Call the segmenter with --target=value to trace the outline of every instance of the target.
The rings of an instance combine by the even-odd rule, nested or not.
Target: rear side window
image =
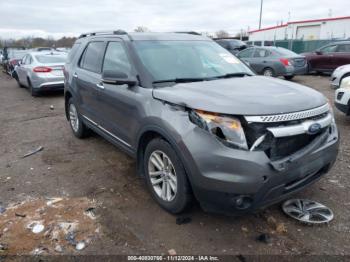
[[[260,58],[267,57],[271,54],[270,53],[268,50],[257,48],[254,54],[254,57]]]
[[[350,52],[350,44],[341,44],[343,45],[339,45],[337,51],[338,52]]]
[[[71,63],[77,53],[78,50],[80,46],[80,43],[75,43],[72,48],[68,54],[67,58],[66,63]]]
[[[128,74],[131,70],[131,66],[126,53],[125,50],[120,42],[110,42],[107,47],[107,48],[103,65],[103,70],[106,71],[112,71],[117,69]]]
[[[102,61],[105,48],[105,43],[103,42],[90,42],[85,50],[80,62],[80,67],[89,71],[97,73],[101,73],[102,65]]]

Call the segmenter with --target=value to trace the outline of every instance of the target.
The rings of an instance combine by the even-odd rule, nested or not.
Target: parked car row
[[[267,76],[282,76],[288,79],[292,79],[294,75],[311,73],[315,72],[320,73],[332,73],[336,68],[350,63],[350,41],[340,41],[326,45],[314,51],[298,54],[282,47],[254,46],[249,47],[248,45],[241,41],[234,39],[217,39],[216,42],[251,66],[257,73]],[[339,86],[339,81],[342,79],[335,79],[333,84]]]

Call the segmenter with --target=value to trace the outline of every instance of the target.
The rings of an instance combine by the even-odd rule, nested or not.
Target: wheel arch
[[[180,159],[184,168],[192,191],[192,186],[191,177],[192,177],[190,169],[185,158],[184,152],[180,148],[174,137],[170,136],[168,132],[163,128],[158,126],[152,125],[153,126],[148,126],[143,129],[139,134],[137,141],[137,146],[136,157],[138,174],[143,177],[145,176],[144,171],[144,167],[143,160],[146,147],[148,143],[152,140],[156,138],[161,138],[168,142],[172,147],[175,151],[177,155]]]
[[[66,119],[69,120],[68,109],[68,103],[70,99],[72,96],[71,92],[70,91],[66,91],[64,94],[65,106],[65,111]]]

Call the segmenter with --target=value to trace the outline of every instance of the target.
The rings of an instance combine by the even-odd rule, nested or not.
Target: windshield
[[[213,78],[229,74],[242,73],[253,75],[253,72],[237,58],[216,43],[209,41],[134,41],[136,51],[144,65],[153,77],[155,81],[160,81],[174,79],[180,79],[187,78],[198,79]]]
[[[36,60],[40,63],[64,63],[66,59],[66,56],[62,56],[61,54],[59,55],[37,55],[35,56]]]

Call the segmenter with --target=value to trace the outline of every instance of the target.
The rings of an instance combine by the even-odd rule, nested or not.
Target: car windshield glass
[[[278,55],[289,56],[293,56],[297,55],[296,53],[290,50],[283,48],[275,48],[277,49],[273,49],[275,53],[280,54]]]
[[[43,63],[64,63],[66,59],[66,56],[62,56],[61,54],[59,55],[36,55],[35,57],[38,62]]]
[[[134,41],[136,51],[145,67],[153,77],[155,82],[176,79],[205,79],[226,76],[232,74],[233,78],[235,73],[240,73],[239,76],[244,75],[255,75],[250,69],[238,59],[219,45],[210,41]]]

